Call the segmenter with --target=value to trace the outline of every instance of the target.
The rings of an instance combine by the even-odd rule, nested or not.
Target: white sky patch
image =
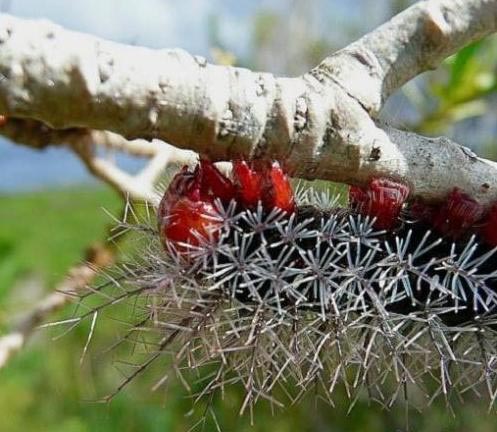
[[[156,48],[173,48],[178,47],[197,52],[201,51],[206,52],[208,47],[207,42],[206,21],[212,6],[208,0],[142,0],[138,2],[131,2],[120,0],[89,0],[68,2],[67,0],[46,0],[42,2],[35,0],[14,0],[9,11],[13,15],[32,18],[39,17],[48,19],[70,29],[90,33],[100,37],[124,43],[140,45]]]

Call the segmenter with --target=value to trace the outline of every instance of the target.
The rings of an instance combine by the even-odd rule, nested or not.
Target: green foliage
[[[0,198],[0,255],[0,279],[4,282],[4,286],[11,286],[15,278],[25,275],[27,272],[39,274],[45,281],[48,286],[52,286],[64,275],[63,270],[67,268],[81,258],[83,249],[93,241],[100,241],[105,230],[105,225],[111,222],[108,216],[100,209],[103,205],[111,212],[119,209],[119,200],[112,191],[100,189],[70,188],[52,192],[41,191],[23,195],[21,200],[18,195],[9,195]],[[0,296],[5,294],[0,290]]]
[[[281,17],[278,15],[270,11],[263,11],[259,11],[255,16],[254,19],[253,45],[259,49],[264,46],[268,44],[273,36],[276,27],[280,21]]]
[[[490,99],[497,91],[497,38],[493,37],[478,41],[464,48],[456,54],[447,59],[441,69],[427,79],[427,88],[422,97],[418,98],[417,107],[422,116],[419,122],[414,128],[425,133],[443,133],[453,124],[472,118],[485,115],[490,108]]]

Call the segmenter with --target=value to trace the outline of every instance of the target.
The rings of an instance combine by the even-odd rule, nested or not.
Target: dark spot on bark
[[[296,106],[294,118],[294,129],[297,133],[301,131],[307,126],[308,118],[308,110],[307,103],[304,97],[299,97],[296,101]]]
[[[355,51],[357,52],[352,52],[351,55],[355,58],[362,64],[366,66],[371,67],[371,64],[367,58],[363,53],[359,52]]]
[[[99,70],[99,80],[101,84],[105,83],[110,77],[109,71],[104,68],[100,67]]]
[[[160,77],[159,80],[158,85],[160,89],[162,92],[166,92],[170,86],[169,83],[165,77]]]
[[[99,63],[99,79],[101,84],[105,83],[111,76],[113,72],[114,61],[112,57],[108,54],[105,52],[100,52],[99,55],[101,57],[101,61]]]
[[[222,139],[223,138],[227,137],[232,131],[233,133],[233,112],[229,107],[224,113],[222,118],[220,122],[219,123],[219,127],[218,138]]]
[[[319,150],[320,154],[327,151],[326,148],[330,147],[338,138],[337,130],[338,126],[335,118],[332,116],[329,122],[327,122],[326,128],[322,140],[323,143]]]
[[[12,29],[10,28],[6,28],[1,31],[0,29],[0,43],[4,43],[8,41],[12,34]]]
[[[200,68],[203,68],[207,66],[207,61],[205,57],[197,55],[195,55],[194,58],[195,61]]]
[[[318,81],[322,84],[326,83],[327,75],[318,67],[313,69],[308,73],[312,76]]]
[[[490,185],[487,183],[483,183],[481,186],[482,190],[485,192],[486,192],[490,189]]]
[[[370,153],[369,160],[372,161],[378,161],[381,157],[381,148],[378,146],[374,146],[373,144],[373,147]]]
[[[256,95],[260,97],[266,95],[265,82],[264,77],[261,75],[259,75],[257,80],[256,83]]]

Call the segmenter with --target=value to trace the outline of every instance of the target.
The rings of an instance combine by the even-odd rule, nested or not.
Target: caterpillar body
[[[364,394],[390,407],[401,394],[410,404],[420,400],[419,393],[448,399],[453,392],[462,398],[472,392],[495,399],[497,346],[497,263],[496,206],[486,210],[457,188],[448,195],[446,202],[435,206],[409,201],[409,186],[390,179],[372,179],[366,188],[351,187],[348,206],[340,207],[337,200],[311,188],[294,193],[289,180],[278,163],[234,161],[232,178],[223,175],[213,164],[203,158],[195,168],[184,167],[171,181],[157,210],[157,226],[145,229],[150,243],[137,265],[123,266],[118,291],[105,302],[110,306],[118,299],[141,298],[135,325],[121,341],[144,328],[153,328],[154,353],[141,366],[147,366],[162,354],[171,353],[172,370],[180,373],[182,382],[188,382],[187,375],[204,376],[200,396],[208,397],[223,392],[226,385],[241,385],[245,394],[240,413],[250,410],[260,399],[283,405],[276,390],[280,386],[292,404],[312,387],[332,402],[336,386],[342,386],[352,401]],[[125,382],[144,370],[140,366]]]

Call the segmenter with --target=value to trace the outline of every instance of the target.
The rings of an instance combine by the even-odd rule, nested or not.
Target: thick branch
[[[11,118],[4,120],[0,127],[0,134],[13,142],[37,149],[42,149],[50,145],[69,144],[85,139],[92,131],[85,128],[71,128],[59,130],[53,129],[47,126],[39,121],[30,119],[22,119]]]
[[[13,117],[25,117],[37,119],[56,128],[80,127],[111,130],[129,138],[158,138],[179,147],[192,149],[219,161],[239,157],[266,156],[282,160],[293,175],[310,179],[318,178],[362,185],[372,177],[385,176],[406,179],[414,193],[428,199],[442,199],[454,187],[459,187],[484,203],[497,200],[497,171],[494,164],[477,158],[450,140],[441,139],[438,146],[430,139],[377,125],[364,107],[374,111],[337,79],[328,79],[334,71],[327,70],[321,75],[313,73],[296,78],[276,78],[271,74],[251,72],[245,69],[209,65],[204,60],[179,50],[155,50],[121,45],[65,30],[48,22],[26,21],[4,15],[0,19],[0,72],[5,77],[0,83],[0,113]],[[452,50],[462,43],[495,27],[493,18],[485,18],[470,37],[463,37],[463,26],[457,31]],[[474,0],[469,10],[473,18],[479,6],[489,17],[493,16],[489,7],[497,1]],[[385,28],[369,38],[379,47],[386,32]],[[373,100],[382,100],[384,93],[378,87],[371,87]],[[431,0],[422,4],[426,8],[449,3]],[[431,57],[430,64],[451,50],[434,50],[439,53]],[[402,81],[385,72],[384,79],[390,83]],[[394,29],[404,19],[401,15],[390,22]],[[399,34],[392,34],[383,44],[393,44]],[[409,55],[404,46],[404,54],[399,54],[399,60]],[[343,63],[351,62],[350,57],[341,56]]]
[[[436,68],[446,58],[472,42],[497,31],[497,0],[424,0],[418,2],[375,30],[323,61],[311,74],[322,80],[329,79],[336,82],[358,101],[373,115],[379,112],[387,98],[404,84],[424,71]]]

